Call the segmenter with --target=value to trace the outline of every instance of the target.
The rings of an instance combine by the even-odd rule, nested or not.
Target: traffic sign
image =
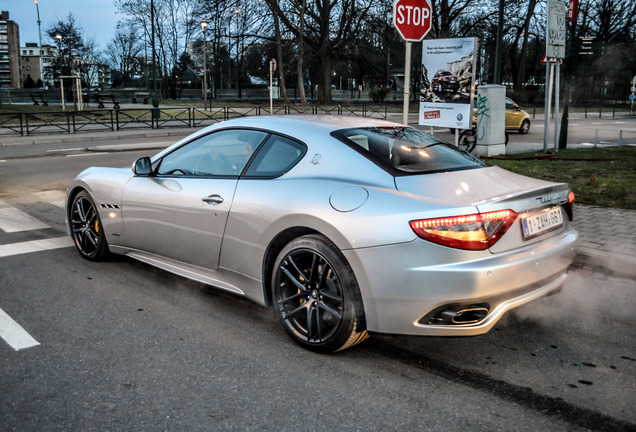
[[[548,11],[546,35],[546,51],[549,58],[557,58],[561,59],[565,58],[565,51],[566,31],[565,27],[566,17],[566,9],[565,4],[558,0],[548,0]]]
[[[418,42],[422,40],[431,29],[431,15],[432,9],[429,0],[396,0],[393,6],[393,23],[399,33],[406,42]]]
[[[541,61],[540,62],[541,65],[546,65],[547,61],[547,55],[544,54],[544,55]],[[555,64],[557,63],[557,59],[553,58],[551,59],[550,60],[550,64]],[[560,59],[558,60],[559,64],[562,64],[562,60]]]
[[[633,102],[636,99],[636,95],[634,94],[630,94],[629,96],[629,100]]]

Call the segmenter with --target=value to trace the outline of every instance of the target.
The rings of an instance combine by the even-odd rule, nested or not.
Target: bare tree
[[[318,103],[330,103],[332,99],[331,92],[332,67],[338,52],[354,39],[362,24],[368,16],[369,11],[376,2],[375,0],[364,0],[360,1],[352,0],[316,0],[307,5],[303,0],[288,0],[286,9],[276,2],[273,4],[277,14],[286,27],[298,38],[302,36],[305,43],[313,52],[318,59]],[[304,10],[305,20],[294,20],[290,19],[290,14],[299,15],[300,10]],[[301,22],[304,27],[304,31],[299,30]]]
[[[143,38],[138,37],[143,29],[136,24],[130,21],[123,21],[118,23],[115,35],[108,47],[106,52],[106,56],[111,67],[120,71],[122,75],[122,81],[125,83],[130,80],[134,72],[139,69],[139,58],[144,49],[143,44]]]

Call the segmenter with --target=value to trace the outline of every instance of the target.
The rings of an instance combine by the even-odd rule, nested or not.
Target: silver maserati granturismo
[[[411,335],[466,336],[487,333],[506,311],[561,289],[575,252],[578,235],[570,226],[573,196],[567,184],[553,183],[522,176],[491,166],[465,152],[415,128],[379,120],[330,116],[266,116],[231,120],[205,128],[151,157],[140,158],[129,168],[90,168],[79,174],[69,186],[67,201],[68,228],[81,257],[99,261],[110,253],[126,255],[162,269],[240,295],[273,309],[293,341],[316,352],[335,352],[365,340],[369,332]]]

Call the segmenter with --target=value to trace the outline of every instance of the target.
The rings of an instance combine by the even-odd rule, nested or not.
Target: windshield
[[[420,174],[478,168],[487,166],[485,163],[465,152],[426,133],[410,127],[392,127],[386,128],[367,127],[340,130],[332,133],[334,137],[351,146],[394,175]]]

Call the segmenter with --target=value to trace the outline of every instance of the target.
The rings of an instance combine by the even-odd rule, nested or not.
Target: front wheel
[[[528,120],[523,120],[522,124],[519,130],[519,133],[522,134],[526,134],[529,132],[530,124]]]
[[[347,348],[365,340],[368,336],[364,326],[364,314],[360,293],[353,271],[338,248],[325,237],[318,235],[308,235],[294,240],[285,246],[277,258],[272,280],[275,311],[290,337],[299,345],[314,352],[330,353]]]
[[[87,191],[84,190],[78,193],[74,198],[71,206],[69,210],[69,218],[72,235],[76,248],[82,257],[92,261],[97,261],[102,259],[107,255],[109,251],[107,243],[100,218],[93,200]]]

